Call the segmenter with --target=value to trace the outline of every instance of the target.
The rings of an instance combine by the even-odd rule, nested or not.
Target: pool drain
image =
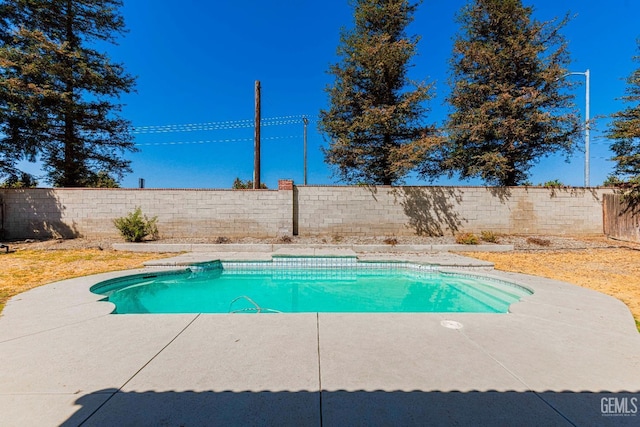
[[[459,322],[451,320],[442,320],[440,323],[443,327],[451,329],[462,329],[463,325]]]

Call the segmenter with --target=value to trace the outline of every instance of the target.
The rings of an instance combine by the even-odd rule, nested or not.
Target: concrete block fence
[[[513,234],[553,234],[594,235],[603,233],[602,194],[612,194],[612,189],[586,188],[553,189],[533,187],[494,188],[490,187],[439,187],[295,186],[290,180],[281,180],[277,190],[117,189],[74,189],[68,188],[0,189],[0,239],[46,238],[51,237],[118,237],[118,232],[113,225],[113,219],[124,216],[139,206],[145,215],[158,217],[158,227],[162,237],[275,237],[283,235],[365,236],[449,235],[465,231],[478,232],[485,230]]]
[[[506,188],[484,187],[405,187],[297,187],[297,200],[298,206],[297,227],[300,235],[321,235],[325,234],[397,236],[416,235],[449,235],[461,232],[479,232],[484,230],[512,234],[555,234],[595,235],[603,232],[602,194],[612,193],[612,189],[586,188],[567,188],[555,189],[535,187],[514,187]]]

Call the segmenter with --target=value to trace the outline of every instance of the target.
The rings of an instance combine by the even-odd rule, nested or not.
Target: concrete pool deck
[[[111,315],[112,305],[89,291],[91,285],[107,279],[156,268],[103,274],[53,283],[16,296],[8,302],[0,319],[0,425],[22,426],[291,425],[469,425],[554,425],[565,426],[639,425],[640,416],[640,337],[628,308],[615,298],[573,285],[537,277],[488,270],[488,264],[444,252],[430,255],[380,255],[385,259],[405,259],[473,269],[482,274],[509,280],[536,291],[511,307],[510,314],[363,314],[313,313],[266,315]],[[186,254],[164,264],[220,259],[259,259],[273,254],[226,253]],[[374,259],[379,255],[369,254],[361,258]]]

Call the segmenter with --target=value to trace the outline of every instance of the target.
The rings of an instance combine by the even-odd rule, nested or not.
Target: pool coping
[[[189,243],[156,243],[151,241],[139,243],[112,243],[113,250],[133,252],[201,252],[209,253],[214,252],[261,252],[270,253],[282,250],[289,251],[296,251],[313,249],[328,250],[350,250],[361,253],[373,252],[378,253],[390,253],[417,252],[421,253],[459,251],[490,252],[507,252],[515,250],[512,244],[479,244],[475,245],[455,244],[398,244],[394,245],[384,244],[283,244],[274,243],[240,244],[235,243],[217,244]]]
[[[13,425],[91,425],[131,423],[134,412],[143,425],[186,422],[202,426],[211,422],[307,425],[346,423],[381,425],[390,421],[419,426],[427,415],[434,424],[476,425],[481,424],[635,425],[639,415],[604,413],[602,403],[639,398],[640,338],[628,308],[616,299],[594,291],[550,279],[496,271],[457,256],[442,255],[478,275],[509,281],[532,289],[535,293],[512,305],[509,314],[339,314],[327,313],[281,314],[267,317],[224,315],[110,315],[111,307],[88,289],[97,282],[126,275],[157,270],[159,266],[90,276],[49,284],[11,298],[0,318],[0,407],[4,422]],[[195,258],[261,257],[254,254],[191,254]],[[442,258],[413,254],[427,263]],[[188,254],[173,261],[186,262]],[[447,265],[442,270],[461,271]],[[449,328],[457,322],[462,329]]]

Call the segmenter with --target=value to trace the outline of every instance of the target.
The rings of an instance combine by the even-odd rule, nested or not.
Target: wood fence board
[[[605,194],[603,197],[603,227],[605,235],[613,238],[640,243],[640,214],[633,214],[630,210],[626,209],[626,205],[622,200],[622,196],[618,194]]]

